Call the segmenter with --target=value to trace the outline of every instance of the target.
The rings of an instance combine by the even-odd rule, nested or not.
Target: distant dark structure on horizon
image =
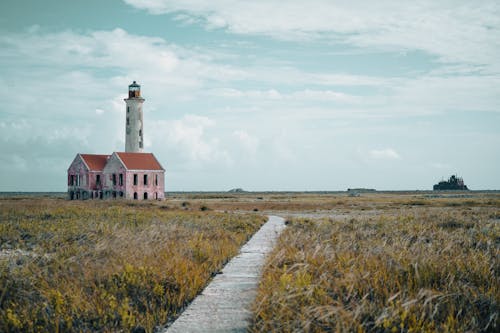
[[[347,192],[354,192],[363,193],[376,192],[376,189],[364,188],[349,188],[348,187]]]
[[[453,175],[447,180],[449,181],[441,181],[433,186],[433,190],[469,190],[465,184],[462,178],[455,176],[457,175]]]
[[[228,191],[230,193],[242,193],[247,192],[241,188],[234,188]]]

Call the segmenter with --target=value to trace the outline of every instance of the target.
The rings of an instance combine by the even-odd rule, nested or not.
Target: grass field
[[[172,194],[163,202],[84,201],[67,201],[59,197],[0,196],[0,332],[63,332],[70,331],[129,332],[138,325],[150,332],[174,318],[264,222],[263,214],[287,216],[289,223],[267,263],[254,308],[253,332],[364,332],[480,331],[493,332],[499,330],[500,292],[500,194],[466,192],[460,193],[408,192],[404,193],[365,193],[353,198],[344,193],[192,193]]]
[[[186,209],[182,205],[169,207],[166,203],[144,203],[109,201],[100,202],[92,201],[79,202],[44,198],[32,199],[24,198],[0,199],[0,332],[126,331],[139,326],[151,332],[155,326],[167,323],[193,298],[199,293],[213,275],[217,273],[226,261],[236,254],[241,245],[258,229],[265,219],[257,214],[232,214]]]
[[[337,209],[300,215],[294,214],[267,263],[254,308],[255,316],[251,331],[256,332],[496,332],[500,329],[500,201],[497,196],[451,197],[425,198],[427,197],[369,195],[364,197],[341,199]]]

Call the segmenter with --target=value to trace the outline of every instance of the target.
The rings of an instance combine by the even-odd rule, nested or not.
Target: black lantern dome
[[[140,85],[135,82],[137,81],[133,81],[133,83],[129,85],[129,98],[140,98]]]

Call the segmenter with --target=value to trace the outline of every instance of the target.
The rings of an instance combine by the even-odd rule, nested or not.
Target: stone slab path
[[[250,308],[256,296],[258,286],[266,256],[273,248],[275,241],[285,226],[283,217],[269,216],[269,220],[265,223],[241,249],[239,254],[235,257],[223,268],[222,272],[215,277],[199,296],[197,296],[194,300],[175,322],[162,333],[192,332],[246,332],[252,315]]]

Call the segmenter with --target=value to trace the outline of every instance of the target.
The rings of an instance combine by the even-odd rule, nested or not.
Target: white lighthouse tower
[[[125,152],[142,152],[144,143],[143,136],[143,103],[145,99],[141,97],[140,86],[134,81],[130,86],[129,84],[128,98],[125,99],[126,105],[126,137]]]

